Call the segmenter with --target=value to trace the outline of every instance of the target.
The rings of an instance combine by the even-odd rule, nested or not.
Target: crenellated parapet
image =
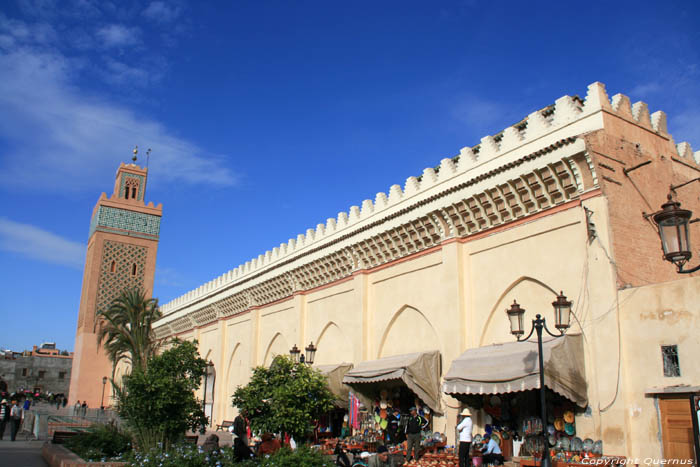
[[[610,100],[603,84],[597,82],[589,85],[585,99],[563,95],[552,105],[532,113],[516,124],[496,134],[483,137],[478,145],[462,148],[456,156],[443,158],[438,166],[426,168],[419,176],[408,177],[403,185],[392,185],[387,193],[381,192],[299,235],[162,306],[165,317],[159,325],[168,324],[173,332],[182,327],[181,317],[215,302],[217,316],[225,317],[290,296],[296,291],[305,290],[349,276],[358,269],[370,268],[436,245],[447,238],[467,236],[511,221],[570,200],[598,185],[593,165],[585,153],[584,143],[578,136],[603,128],[604,114],[616,116],[670,140],[666,124],[666,115],[661,111],[651,113],[643,101],[632,104],[627,96],[618,93]],[[700,153],[693,153],[688,142],[677,145],[678,157],[695,161],[700,157]]]

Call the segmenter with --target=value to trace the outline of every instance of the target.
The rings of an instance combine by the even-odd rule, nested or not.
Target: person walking
[[[421,431],[427,427],[428,421],[424,418],[418,415],[416,407],[410,407],[410,415],[406,424],[407,451],[406,455],[408,460],[414,459],[417,460],[420,448],[421,438]],[[413,455],[410,454],[413,448]]]
[[[79,400],[77,400],[73,408],[73,416],[80,416],[81,406],[81,404]]]
[[[85,402],[84,400],[81,407],[82,409],[82,416],[85,417],[87,416],[87,412],[88,406],[86,399]]]
[[[17,433],[19,430],[22,418],[22,408],[18,404],[16,400],[12,400],[12,406],[10,410],[11,436],[11,441],[15,441]]]
[[[0,405],[0,440],[4,439],[3,438],[7,423],[10,419],[10,412],[11,410],[9,405],[7,399],[3,399]]]
[[[459,459],[459,467],[470,467],[470,449],[472,441],[472,435],[473,423],[471,417],[471,413],[468,408],[464,408],[461,413],[462,421],[457,425],[457,430],[459,434],[459,449],[458,453]]]

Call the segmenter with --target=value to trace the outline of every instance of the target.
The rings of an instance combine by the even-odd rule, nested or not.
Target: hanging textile
[[[359,414],[359,410],[360,402],[353,392],[349,392],[349,398],[348,396],[349,404],[349,426],[355,429],[360,429]]]

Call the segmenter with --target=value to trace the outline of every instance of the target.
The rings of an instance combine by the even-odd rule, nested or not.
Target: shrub
[[[115,424],[110,423],[106,425],[93,425],[89,430],[66,441],[66,447],[74,452],[85,460],[98,461],[103,459],[116,457],[131,450],[131,446],[130,437],[119,429]]]
[[[161,354],[150,358],[146,369],[134,368],[131,374],[124,378],[123,387],[117,389],[117,410],[129,429],[133,432],[138,450],[147,451],[156,447],[167,447],[183,438],[186,430],[197,430],[206,424],[206,419],[200,403],[193,392],[199,388],[205,371],[206,361],[200,357],[195,343],[175,340],[172,347]]]

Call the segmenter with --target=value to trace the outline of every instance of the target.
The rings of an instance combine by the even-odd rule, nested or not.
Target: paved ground
[[[5,467],[47,467],[46,463],[41,456],[41,451],[44,441],[20,441],[19,439],[14,442],[9,441],[9,433],[0,443],[0,466]]]

